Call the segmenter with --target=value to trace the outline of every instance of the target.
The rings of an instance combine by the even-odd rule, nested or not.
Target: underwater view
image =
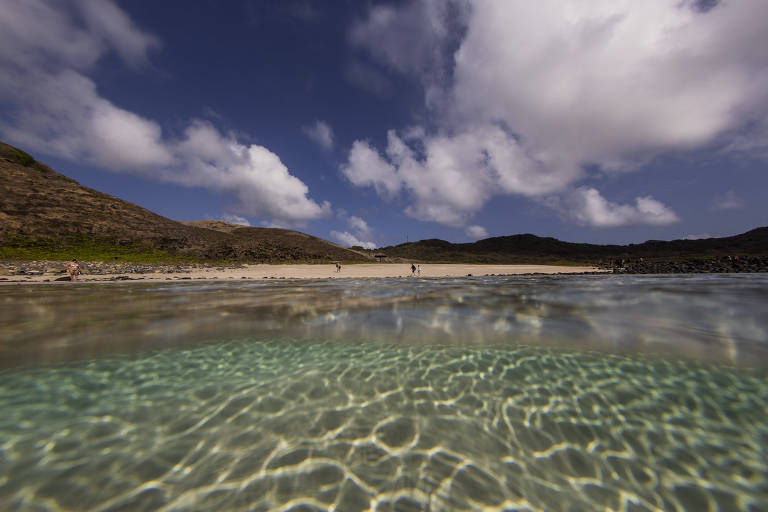
[[[524,511],[662,510],[761,511],[768,507],[768,275],[613,276],[496,276],[455,279],[355,279],[213,283],[136,283],[0,286],[0,510],[151,510],[416,511],[493,510]]]

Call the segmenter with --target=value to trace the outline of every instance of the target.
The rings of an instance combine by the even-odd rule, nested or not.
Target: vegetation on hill
[[[368,256],[299,232],[273,228],[256,228],[207,222],[186,224],[168,219],[136,205],[86,187],[38,162],[25,152],[2,143],[0,152],[0,259],[67,259],[75,257],[82,260],[153,262],[326,262],[335,261],[352,262],[369,260]]]

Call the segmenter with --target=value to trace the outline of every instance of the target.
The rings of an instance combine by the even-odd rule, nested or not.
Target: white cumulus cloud
[[[302,129],[306,135],[322,149],[325,151],[329,151],[333,149],[334,141],[334,135],[331,127],[326,121],[318,120],[313,124],[304,126]]]
[[[211,125],[201,121],[195,121],[186,129],[184,138],[174,144],[174,148],[183,165],[162,174],[162,179],[189,186],[198,186],[234,195],[239,199],[241,212],[253,216],[268,216],[276,218],[279,224],[288,226],[301,224],[304,220],[331,216],[331,206],[327,201],[319,204],[307,197],[308,188],[301,180],[290,174],[277,155],[262,146],[240,144],[232,135],[224,136]]]
[[[53,2],[42,0],[0,0],[0,61],[4,66],[11,65],[16,66],[16,71],[23,73],[35,68],[55,71],[63,67],[82,69],[90,67],[109,50],[114,50],[127,62],[133,65],[141,65],[147,61],[147,52],[153,47],[159,46],[159,41],[153,36],[141,30],[130,19],[112,0],[64,0]]]
[[[8,113],[0,122],[0,132],[4,139],[25,149],[88,163],[110,170],[144,175],[149,178],[190,186],[201,187],[234,196],[241,202],[236,208],[244,214],[269,218],[269,222],[295,226],[312,219],[330,216],[331,208],[328,202],[319,203],[309,198],[307,186],[287,169],[278,156],[262,146],[240,144],[233,135],[222,134],[210,124],[192,120],[180,139],[164,136],[160,123],[119,107],[101,95],[90,74],[104,55],[114,51],[130,66],[146,64],[148,51],[159,44],[158,40],[135,26],[128,16],[112,0],[63,0],[59,2],[0,0],[0,103]]]
[[[474,4],[467,34],[456,56],[456,71],[453,95],[463,115],[490,120],[504,120],[535,151],[547,151],[574,163],[598,163],[631,160],[641,153],[693,147],[709,141],[723,131],[748,117],[747,111],[762,104],[766,96],[768,55],[754,45],[756,40],[764,40],[768,25],[768,4],[760,0],[723,2],[707,12],[694,8],[694,2],[609,0],[583,1],[542,0],[533,8],[524,3],[499,0]]]
[[[423,138],[424,154],[404,164],[391,157],[389,143],[386,159],[365,141],[356,141],[342,170],[354,185],[375,187],[382,195],[392,196],[405,189],[412,199],[408,214],[452,225],[462,225],[495,194],[519,194],[535,197],[563,196],[557,204],[574,206],[575,219],[596,227],[633,223],[667,223],[677,216],[654,198],[638,198],[634,205],[618,205],[604,200],[595,188],[578,187],[586,166],[593,166],[605,173],[634,170],[659,153],[699,148],[739,134],[738,150],[754,146],[753,140],[738,130],[748,125],[764,126],[768,115],[768,53],[762,49],[768,41],[768,2],[758,0],[723,1],[708,5],[695,0],[591,0],[542,0],[535,3],[511,0],[456,1],[427,1],[372,7],[369,16],[352,27],[350,39],[355,46],[391,69],[417,77],[424,86],[425,102],[438,124],[434,134]],[[486,160],[473,159],[464,151],[468,145],[483,149]],[[402,34],[414,24],[422,28],[418,34]],[[488,132],[499,130],[494,143],[486,142]],[[407,180],[409,175],[428,179],[427,184]],[[457,186],[467,197],[456,198]]]
[[[330,232],[331,238],[343,246],[349,248],[349,247],[358,246],[367,249],[374,249],[378,246],[372,242],[366,242],[359,239],[354,235],[346,231],[342,232],[332,230]]]
[[[680,221],[677,215],[669,208],[650,196],[635,198],[635,204],[619,204],[606,200],[596,189],[589,187],[577,187],[562,200],[563,214],[573,217],[578,223],[595,227],[613,227],[637,224],[666,225]]]
[[[471,225],[466,228],[465,233],[469,238],[476,240],[484,239],[489,237],[487,230],[483,226],[477,225]]]
[[[378,5],[371,10],[368,17],[353,24],[350,31],[350,39],[354,45],[364,48],[378,60],[387,66],[402,72],[412,73],[422,76],[427,80],[439,80],[445,78],[445,69],[453,59],[451,43],[458,43],[457,33],[466,19],[469,4],[465,2],[438,0],[420,0],[405,3],[398,7],[384,4]]]
[[[384,199],[391,199],[404,190],[413,201],[404,212],[411,217],[438,222],[450,226],[463,226],[494,194],[507,193],[534,196],[559,191],[581,174],[579,168],[562,169],[558,175],[542,172],[542,163],[529,156],[513,137],[497,126],[486,125],[454,136],[446,135],[425,136],[422,131],[411,128],[406,139],[401,138],[393,129],[388,132],[388,143],[385,154],[381,154],[366,141],[357,141],[353,144],[348,160],[341,168],[341,172],[352,183],[358,186],[372,186]]]
[[[85,161],[112,170],[144,173],[151,167],[172,165],[174,161],[173,150],[163,141],[161,127],[155,122],[118,107],[99,95],[92,80],[74,70],[64,70],[54,74],[33,72],[23,78],[29,78],[10,87],[1,88],[4,84],[0,81],[1,91],[17,100],[15,113],[10,120],[0,120],[0,130],[7,139],[25,148],[59,156],[73,160]]]
[[[347,164],[342,165],[341,172],[354,184],[360,186],[373,186],[382,197],[393,197],[399,192],[402,186],[402,180],[398,177],[396,168],[380,157],[376,149],[371,147],[367,141],[355,141],[350,151]]]
[[[350,216],[343,210],[339,210],[337,214],[342,219],[346,221],[350,231],[331,231],[330,234],[332,238],[341,244],[347,247],[356,246],[360,246],[367,249],[375,249],[377,246],[372,240],[374,236],[373,230],[364,219],[356,216]]]
[[[241,216],[234,214],[223,214],[221,220],[228,223],[240,225],[245,226],[251,226],[250,222],[245,218]]]
[[[686,236],[681,239],[685,240],[696,240],[712,238],[712,235],[708,233],[700,233],[698,234],[691,234]]]
[[[347,220],[350,227],[356,234],[362,238],[368,238],[372,237],[372,231],[370,227],[365,220],[359,217],[355,216],[350,216]]]

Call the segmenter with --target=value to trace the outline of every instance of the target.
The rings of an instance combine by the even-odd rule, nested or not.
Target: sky
[[[396,1],[214,0],[0,0],[0,138],[84,184],[178,221],[215,219],[247,225],[296,229],[346,246],[381,247],[430,238],[459,242],[524,233],[599,244],[729,236],[768,224],[768,2],[762,0],[403,0]]]

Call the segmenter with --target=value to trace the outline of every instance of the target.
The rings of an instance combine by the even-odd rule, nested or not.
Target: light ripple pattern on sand
[[[526,347],[493,346],[479,347],[324,342],[296,339],[244,339],[41,367],[5,369],[0,378],[0,507],[4,510],[248,510],[432,510],[764,510],[768,504],[768,380],[762,372],[689,362]]]

